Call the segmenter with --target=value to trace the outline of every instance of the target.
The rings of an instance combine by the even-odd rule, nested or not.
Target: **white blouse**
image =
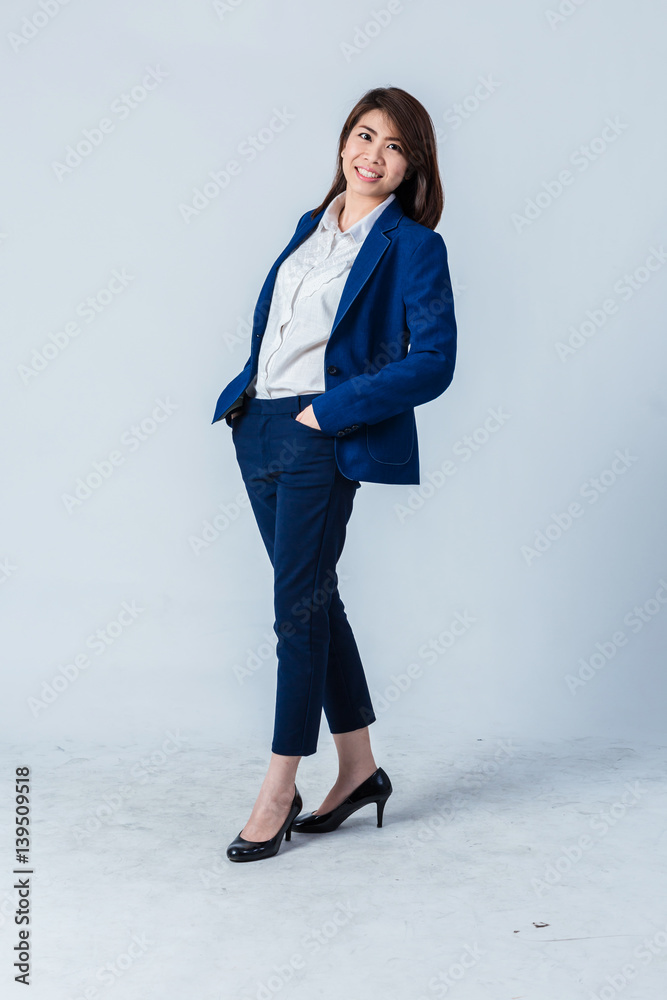
[[[261,342],[256,375],[246,389],[247,395],[268,398],[325,391],[324,354],[347,277],[361,245],[381,213],[396,196],[393,192],[379,205],[344,232],[339,229],[338,218],[345,203],[345,190],[330,202],[314,232],[285,259],[278,270],[265,331]]]

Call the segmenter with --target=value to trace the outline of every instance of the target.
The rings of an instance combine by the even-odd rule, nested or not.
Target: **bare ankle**
[[[261,793],[262,797],[269,801],[273,801],[279,803],[293,799],[295,792],[295,785],[292,783],[287,786],[280,784],[263,786]]]
[[[361,783],[373,774],[378,767],[372,760],[370,763],[364,764],[355,763],[355,766],[341,767],[340,766],[336,784],[345,785],[351,782]]]

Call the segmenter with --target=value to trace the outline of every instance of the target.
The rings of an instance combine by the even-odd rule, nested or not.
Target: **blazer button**
[[[330,365],[327,369],[327,373],[334,375],[339,373],[339,369],[334,365]]]
[[[337,436],[344,436],[345,432],[344,430],[340,430],[337,432]]]
[[[352,425],[351,430],[355,430],[358,429],[359,425]]]

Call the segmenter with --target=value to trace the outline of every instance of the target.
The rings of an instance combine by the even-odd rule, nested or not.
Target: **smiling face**
[[[363,112],[350,134],[341,155],[343,170],[347,183],[347,190],[363,196],[370,196],[379,201],[383,200],[400,185],[404,178],[408,165],[404,145],[393,122],[377,109],[367,112]]]

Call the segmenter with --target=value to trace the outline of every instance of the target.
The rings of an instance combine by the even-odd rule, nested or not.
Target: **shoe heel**
[[[385,805],[387,800],[386,798],[377,802],[377,827],[382,827],[383,814]]]
[[[291,841],[291,824],[290,824],[285,833],[285,840],[287,841]]]

